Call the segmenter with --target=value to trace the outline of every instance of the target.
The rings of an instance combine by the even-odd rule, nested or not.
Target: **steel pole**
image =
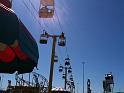
[[[65,67],[65,90],[66,90],[67,78],[67,67]]]
[[[52,87],[53,74],[54,64],[54,60],[55,52],[56,40],[56,36],[53,36],[53,40],[52,49],[51,60],[50,71],[49,82],[48,89],[48,93],[51,93]]]
[[[82,62],[83,66],[83,93],[84,93],[84,66],[85,62]]]

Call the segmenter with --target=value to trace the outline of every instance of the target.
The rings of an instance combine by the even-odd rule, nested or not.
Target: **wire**
[[[66,50],[67,58],[69,58],[69,56],[67,46],[65,46]]]
[[[29,2],[35,11],[37,12],[37,11],[32,2],[29,0]]]
[[[31,1],[29,1],[29,2],[34,10],[35,10],[36,13],[38,13],[38,12],[35,7]],[[48,27],[45,23],[43,18],[43,23],[44,25],[43,30],[47,27]],[[39,17],[39,19],[40,19],[40,18]],[[38,21],[39,21],[39,20],[38,19]],[[41,26],[41,25],[40,24],[40,26]]]
[[[41,28],[42,26],[39,20],[36,18],[35,13],[34,14],[26,4],[24,1],[24,0],[23,1],[23,2],[25,6],[35,19],[38,23],[40,26]],[[55,9],[55,14],[57,18],[58,24],[61,31],[63,32],[63,29],[59,18]],[[29,4],[30,3],[32,7],[35,11],[37,14],[37,11],[32,2],[29,0]],[[66,52],[68,58],[69,56],[67,46],[67,44],[65,48],[66,48]],[[61,59],[65,59],[64,58],[60,52]],[[45,26],[47,26],[44,20],[43,18],[43,22]],[[53,21],[55,24],[55,20],[53,16]],[[44,30],[45,27],[44,26],[42,30]],[[58,48],[59,52],[61,51],[59,50]],[[54,32],[54,34],[55,34],[55,33]]]
[[[48,28],[47,23],[46,25],[45,21],[43,17],[43,23],[46,28]]]
[[[63,29],[59,18],[56,12],[56,11],[55,9],[55,14],[57,18],[58,22],[59,25],[62,32],[63,32]]]
[[[54,15],[52,20],[55,25],[56,23],[55,18]],[[58,32],[60,29],[59,30],[59,26],[57,26]],[[60,32],[61,32],[62,31],[60,31]]]
[[[61,23],[58,15],[55,9],[55,14],[57,18],[59,26],[61,31],[63,32],[62,24]],[[68,48],[67,47],[67,43],[65,47],[67,57],[69,58]],[[56,21],[54,20],[53,18],[54,22]]]
[[[38,23],[40,27],[41,30],[43,31],[45,27],[42,26],[42,25],[35,15],[36,14],[32,12],[29,7],[28,7],[24,1],[25,0],[22,0],[22,1],[24,5],[28,10],[34,18]],[[30,3],[34,10],[37,12],[34,6],[31,2],[30,0]],[[38,14],[37,13],[37,15],[38,15]]]
[[[62,59],[61,61],[64,61],[64,57],[63,57],[61,50],[57,47],[57,49],[59,53],[58,54],[61,56],[59,58]],[[53,16],[52,20],[54,24],[56,24],[55,19]],[[61,26],[61,23],[58,21],[59,22],[59,26]],[[59,29],[62,30],[62,29]],[[59,19],[58,19],[59,20]],[[59,28],[59,27],[58,28]],[[54,32],[53,32],[54,33]]]

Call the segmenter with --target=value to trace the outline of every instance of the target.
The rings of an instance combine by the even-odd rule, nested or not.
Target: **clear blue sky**
[[[13,7],[13,8],[18,16],[24,23],[34,37],[37,41],[39,48],[40,56],[38,65],[39,69],[39,73],[43,75],[47,78],[49,77],[50,58],[51,54],[51,45],[52,41],[50,38],[47,45],[40,45],[39,42],[40,34],[42,31],[42,29],[32,14],[33,12],[35,16],[41,23],[49,33],[54,34],[60,34],[62,30],[64,32],[65,32],[67,39],[67,45],[68,53],[70,57],[73,70],[73,73],[76,87],[77,87],[77,83],[79,83],[78,88],[78,90],[76,88],[76,92],[78,91],[78,93],[82,93],[82,66],[81,62],[85,61],[86,62],[85,67],[85,91],[86,89],[86,82],[88,78],[91,79],[91,88],[93,92],[94,93],[100,93],[103,91],[102,86],[102,80],[104,79],[104,75],[107,73],[112,72],[114,76],[115,83],[115,87],[114,90],[116,91],[120,91],[118,90],[124,91],[124,75],[123,71],[124,65],[124,0],[63,0],[59,1],[55,0],[55,5],[57,17],[55,14],[55,20],[51,19],[39,19],[38,16],[35,11],[32,7],[28,0],[24,0],[27,5],[28,5],[29,9],[29,10],[24,6],[23,0],[14,0]],[[66,57],[67,56],[66,49],[58,46],[56,48],[56,52],[59,57],[59,62],[55,64],[54,75],[53,86],[64,86],[64,82],[61,78],[62,74],[58,73],[58,68],[59,64],[63,64],[65,56]],[[39,0],[29,0],[32,2],[38,12],[39,4]],[[61,24],[61,29],[60,27],[57,18],[58,15],[59,19],[59,20]],[[30,9],[32,13],[29,12]]]

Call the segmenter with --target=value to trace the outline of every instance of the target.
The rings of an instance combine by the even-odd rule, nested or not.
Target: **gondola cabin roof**
[[[39,17],[42,18],[53,18],[54,12],[54,0],[40,0],[40,4],[39,13]]]

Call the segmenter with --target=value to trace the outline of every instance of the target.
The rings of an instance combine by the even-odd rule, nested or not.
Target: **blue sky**
[[[124,75],[123,71],[124,65],[124,25],[123,27],[124,21],[124,5],[123,7],[124,1],[122,0],[63,0],[59,1],[55,0],[55,4],[56,14],[53,21],[53,19],[40,19],[39,19],[37,14],[39,6],[39,0],[30,0],[36,8],[37,12],[34,10],[29,2],[29,0],[24,0],[27,5],[28,5],[29,9],[29,10],[24,6],[23,0],[14,0],[13,4],[13,8],[18,16],[23,22],[29,30],[36,40],[38,44],[40,55],[38,67],[39,67],[39,71],[36,71],[43,75],[47,78],[49,77],[50,57],[51,55],[51,47],[52,39],[49,39],[48,44],[46,45],[40,45],[39,42],[40,35],[44,26],[48,33],[55,34],[60,34],[62,31],[65,32],[67,40],[67,51],[66,53],[66,48],[61,48],[63,47],[56,46],[56,52],[59,58],[59,62],[55,64],[54,73],[53,86],[59,86],[63,87],[64,86],[64,82],[61,78],[62,74],[58,72],[58,68],[59,64],[63,64],[64,62],[64,58],[66,58],[68,53],[69,54],[71,61],[76,88],[78,84],[78,90],[75,91],[79,93],[82,93],[82,66],[81,62],[85,61],[85,91],[86,89],[86,82],[89,77],[91,80],[91,88],[93,92],[94,93],[100,93],[103,91],[102,86],[102,80],[104,79],[104,75],[107,73],[112,72],[114,76],[115,83],[115,87],[114,90],[116,91],[120,91],[118,90],[124,91],[124,82],[123,84],[124,78],[123,80]],[[42,23],[42,27],[38,24],[37,20]],[[59,19],[61,25],[60,27],[59,23],[57,19],[58,15]],[[13,78],[15,76],[13,75],[9,75]],[[34,14],[32,17],[32,13]],[[7,75],[5,75],[6,77],[7,79]]]

